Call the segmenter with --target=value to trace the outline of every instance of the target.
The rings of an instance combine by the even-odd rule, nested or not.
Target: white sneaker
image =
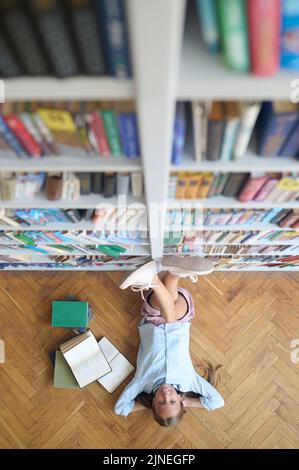
[[[153,287],[155,287],[152,282],[154,278],[157,274],[157,267],[155,261],[150,261],[140,267],[132,273],[127,277],[125,279],[119,286],[121,289],[125,289],[129,287],[135,292],[141,292],[142,297],[144,300],[143,291],[148,290]]]
[[[210,274],[213,270],[214,266],[212,262],[204,258],[197,256],[178,256],[171,255],[167,256],[163,256],[161,263],[161,271],[168,271],[173,274],[181,278],[189,277],[194,284],[198,280],[197,275],[203,275]]]

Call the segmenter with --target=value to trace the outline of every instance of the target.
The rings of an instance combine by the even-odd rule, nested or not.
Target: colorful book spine
[[[3,116],[0,115],[0,136],[2,136],[10,147],[11,147],[18,157],[23,158],[28,156],[25,150],[7,124]]]
[[[99,111],[95,111],[91,113],[90,120],[90,125],[97,143],[99,154],[101,156],[110,156],[110,150],[108,140],[105,129],[102,116],[100,112]]]
[[[121,155],[122,153],[117,123],[116,115],[115,111],[111,110],[101,110],[101,114],[102,116],[106,134],[108,139],[109,145],[112,155],[117,156]]]
[[[262,188],[266,182],[268,178],[269,177],[265,175],[261,176],[254,177],[256,176],[251,175],[248,179],[245,184],[242,188],[238,197],[239,202],[247,202],[253,200],[254,198],[257,194]]]
[[[243,111],[241,117],[240,126],[238,132],[233,155],[233,159],[236,160],[243,157],[247,150],[248,146],[258,115],[260,111],[261,105],[260,103],[251,103],[247,104],[243,103]]]
[[[209,51],[214,54],[219,52],[219,42],[220,41],[219,34],[217,14],[216,5],[214,0],[196,0],[196,4],[198,16],[199,21],[203,40]]]
[[[172,158],[172,162],[175,166],[181,164],[185,142],[186,132],[186,111],[184,102],[179,102],[176,107],[174,127],[173,135]]]
[[[109,73],[113,76],[120,78],[127,78],[131,77],[131,67],[130,58],[128,37],[125,10],[125,6],[123,0],[96,0],[97,13],[103,40],[104,51]]]
[[[266,157],[276,156],[280,155],[280,152],[283,146],[293,129],[298,123],[298,111],[293,104],[294,110],[292,111],[281,111],[276,108],[276,104],[271,102],[264,102],[256,124],[258,149],[257,148],[259,155]]]
[[[254,74],[264,76],[272,75],[277,71],[279,64],[279,57],[281,18],[281,0],[248,0],[247,4],[248,10],[248,20],[249,34],[251,65],[251,70]]]
[[[223,52],[223,57],[226,64],[231,69],[242,72],[248,72],[249,68],[249,52],[247,30],[246,4],[245,0],[218,0],[217,4],[219,12],[219,17],[220,33]]]
[[[298,40],[299,32],[299,2],[292,0],[282,0],[282,18],[281,41],[281,67],[286,68],[297,70],[299,69],[299,44]]]
[[[140,148],[138,130],[137,117],[135,112],[120,112],[118,116],[119,123],[119,127],[121,138],[123,148],[125,156],[129,158],[134,157],[140,157],[141,153],[140,152]]]
[[[29,133],[21,119],[15,115],[9,115],[4,117],[5,121],[12,131],[16,136],[23,146],[28,154],[32,157],[40,157],[42,154],[42,149],[38,143],[30,133]]]

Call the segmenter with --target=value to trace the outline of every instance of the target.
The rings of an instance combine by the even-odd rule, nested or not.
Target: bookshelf
[[[191,0],[125,0],[134,74],[134,79],[120,79],[82,76],[64,79],[48,78],[21,78],[5,80],[6,99],[15,101],[36,100],[58,101],[75,100],[134,100],[137,112],[142,159],[119,157],[96,158],[62,157],[49,157],[38,159],[0,158],[0,171],[32,172],[36,171],[85,172],[124,172],[143,171],[145,197],[140,199],[129,197],[127,204],[140,203],[146,205],[148,221],[140,226],[138,230],[149,233],[147,241],[127,252],[126,256],[138,256],[143,263],[150,254],[154,259],[162,257],[164,249],[165,209],[173,200],[167,198],[169,176],[172,171],[198,172],[250,172],[254,170],[269,172],[299,171],[299,162],[289,158],[262,158],[249,151],[244,158],[234,162],[212,161],[195,162],[192,142],[187,145],[182,163],[179,167],[170,164],[176,101],[209,100],[289,100],[291,81],[297,78],[295,73],[280,71],[273,77],[263,78],[232,72],[224,67],[220,60],[208,54],[201,43],[198,24],[196,15],[188,14]],[[104,199],[99,195],[82,196],[76,201],[49,201],[42,194],[33,199],[12,201],[0,201],[0,208],[9,209],[20,208],[56,208],[93,209],[104,201],[116,206],[117,198]],[[299,208],[299,201],[293,201],[281,203],[253,202],[241,203],[234,198],[220,197],[193,201],[202,204],[203,208],[231,209],[258,208]],[[43,269],[102,270],[124,270],[133,269],[134,263],[121,261],[100,266],[64,267],[59,264],[55,267],[44,266],[46,255],[30,255],[40,266],[29,266],[33,270]],[[250,225],[210,225],[201,227],[205,230],[245,231],[290,230],[271,224],[258,223]],[[94,230],[92,222],[83,220],[76,223],[51,223],[44,227],[38,226],[20,227],[15,230],[50,230]],[[249,264],[240,271],[280,271],[278,267],[257,267]],[[21,264],[17,267],[10,266],[6,269],[29,269]],[[0,225],[0,230],[13,231],[12,227]],[[237,267],[230,267],[226,271],[239,271]],[[286,250],[280,255],[297,254]],[[283,270],[298,271],[297,266]],[[190,200],[180,200],[179,204],[190,203]],[[219,257],[228,256],[220,252]]]

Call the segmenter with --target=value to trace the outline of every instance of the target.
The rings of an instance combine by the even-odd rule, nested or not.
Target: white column
[[[167,193],[173,134],[173,127],[179,64],[183,33],[185,10],[185,0],[127,0],[132,60],[133,62],[140,139],[142,152],[149,232],[152,256],[154,259],[162,256],[163,248],[163,236],[165,216],[165,205],[167,201]]]

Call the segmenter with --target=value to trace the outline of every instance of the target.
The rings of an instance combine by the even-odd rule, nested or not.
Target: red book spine
[[[297,219],[294,223],[291,224],[291,228],[299,228],[299,215]]]
[[[298,214],[292,214],[288,215],[280,221],[278,223],[279,226],[282,227],[293,227],[293,223],[294,224],[297,222],[298,218]]]
[[[253,200],[255,196],[265,184],[269,177],[265,175],[266,176],[258,177],[250,177],[241,191],[237,199],[241,202],[247,202]]]
[[[248,0],[247,6],[248,8],[248,23],[249,39],[251,62],[251,71],[257,75],[267,76],[275,74],[279,66],[279,49],[281,22],[281,0]]]
[[[42,148],[28,131],[25,126],[21,119],[17,116],[13,115],[4,116],[5,121],[11,130],[23,146],[28,154],[32,157],[40,157],[42,154]]]
[[[265,184],[258,192],[254,197],[254,200],[257,201],[261,201],[265,200],[272,190],[274,189],[278,182],[278,179],[274,178],[270,178]]]
[[[90,124],[96,140],[99,151],[100,156],[110,156],[111,154],[110,149],[103,122],[102,117],[99,112],[95,111],[91,113],[91,119]]]

